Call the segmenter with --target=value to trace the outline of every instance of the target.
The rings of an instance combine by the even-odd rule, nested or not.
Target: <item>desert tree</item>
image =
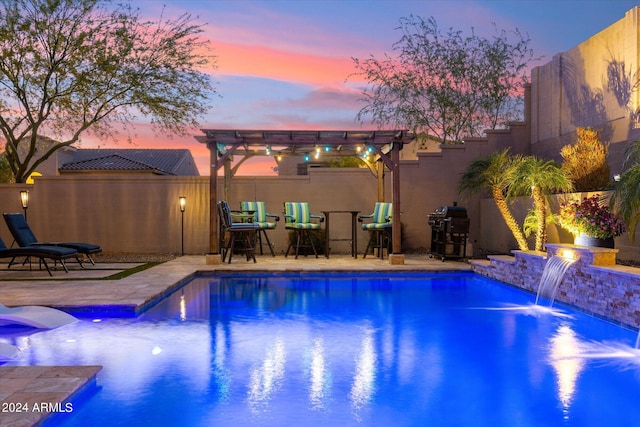
[[[128,5],[102,0],[0,0],[0,130],[4,138],[4,152],[16,182],[24,182],[37,167],[57,150],[75,143],[84,132],[91,132],[100,137],[112,136],[142,116],[165,135],[179,134],[196,125],[209,108],[212,95],[216,93],[208,71],[215,68],[215,59],[206,40],[202,39],[203,25],[188,13],[169,20],[160,15],[157,20],[145,20],[138,10]],[[56,141],[49,146],[39,146],[42,134]]]
[[[352,58],[357,71],[349,77],[363,79],[367,82],[363,90],[363,101],[366,105],[358,112],[357,121],[364,122],[369,120],[381,127],[403,127],[418,133],[427,133],[437,137],[441,143],[459,143],[467,136],[479,136],[487,129],[493,129],[506,126],[508,122],[522,118],[524,87],[527,82],[528,64],[534,59],[529,39],[516,30],[511,32],[496,30],[493,38],[481,37],[472,30],[470,35],[464,36],[462,32],[451,28],[446,32],[441,31],[434,18],[424,19],[413,15],[408,18],[402,18],[398,29],[403,36],[393,46],[394,54],[386,54],[380,59],[372,55],[366,59]]]

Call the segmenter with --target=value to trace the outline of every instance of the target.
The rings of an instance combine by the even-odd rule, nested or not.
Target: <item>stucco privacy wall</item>
[[[185,253],[207,253],[209,245],[209,177],[187,177],[110,175],[83,175],[79,176],[38,177],[34,185],[0,185],[0,211],[5,212],[22,212],[18,192],[25,187],[30,191],[28,221],[39,239],[52,241],[69,240],[91,241],[101,244],[105,251],[150,253],[157,252],[179,253],[181,244],[178,196],[187,196],[185,218]],[[470,244],[480,245],[479,198],[466,201],[460,199],[456,187],[460,174],[469,162],[509,143],[502,130],[496,144],[491,137],[475,139],[463,145],[443,145],[441,152],[420,155],[417,161],[402,161],[400,175],[401,197],[401,219],[403,226],[403,250],[429,248],[431,231],[426,218],[435,208],[457,201],[468,209],[471,220]],[[308,176],[266,177],[236,177],[232,179],[228,198],[232,208],[237,209],[241,200],[265,200],[269,211],[281,215],[284,201],[308,201],[313,213],[320,214],[324,210],[359,210],[363,214],[370,214],[377,199],[377,180],[368,169],[312,168]],[[346,215],[333,215],[331,228],[333,237],[344,238],[350,235],[350,217]],[[281,221],[277,229],[270,234],[278,252],[286,250],[287,235]],[[388,172],[385,177],[386,201],[390,200],[392,175]],[[348,242],[333,242],[332,251],[347,252]],[[359,230],[359,250],[364,249],[368,235]],[[0,235],[5,241],[12,242],[6,226],[1,224]],[[218,199],[224,199],[224,182],[219,180]],[[513,124],[513,133],[524,132],[525,124]]]
[[[609,159],[612,174],[621,173],[626,142],[640,139],[640,132],[637,114],[640,107],[640,91],[632,89],[638,77],[636,72],[640,65],[639,49],[640,31],[640,7],[635,7],[627,12],[623,18],[569,51],[555,55],[547,64],[534,68],[531,74],[531,115],[532,119],[531,154],[560,161],[559,151],[562,146],[575,140],[575,128],[588,126],[600,129],[603,142],[610,142]]]
[[[208,221],[208,177],[185,177],[181,178],[160,176],[84,175],[80,177],[39,177],[34,185],[1,185],[0,190],[0,208],[2,212],[22,212],[18,191],[26,187],[30,193],[28,221],[38,239],[49,241],[85,241],[100,244],[105,251],[151,253],[156,252],[175,253],[180,252],[180,214],[177,197],[186,195],[188,203],[185,215],[185,249],[193,250],[205,247],[208,228],[202,228]],[[5,243],[10,244],[12,239],[4,221],[1,222],[0,233]]]
[[[35,185],[0,185],[0,211],[5,212],[22,212],[18,192],[26,187],[30,192],[28,222],[39,239],[52,241],[75,240],[99,243],[105,251],[149,253],[160,252],[179,253],[181,249],[181,216],[178,205],[178,196],[186,196],[187,203],[184,219],[184,241],[186,253],[207,253],[209,246],[209,177],[128,176],[123,175],[87,175],[80,177],[37,177]],[[310,175],[298,177],[237,177],[232,180],[229,201],[233,209],[238,209],[240,200],[265,200],[269,211],[281,215],[284,201],[309,201],[313,213],[321,214],[321,210],[361,210],[363,214],[371,213],[377,194],[377,180],[365,169],[334,170],[328,171],[312,171]],[[335,215],[332,219],[332,236],[344,237],[350,234],[350,217]],[[286,233],[281,221],[277,229],[271,235],[279,253],[286,249]],[[4,222],[0,226],[0,235],[8,245],[12,240]],[[364,249],[366,235],[361,232],[360,246]],[[223,182],[218,187],[218,194],[223,195]]]

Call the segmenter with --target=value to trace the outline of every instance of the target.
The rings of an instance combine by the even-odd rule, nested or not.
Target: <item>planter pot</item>
[[[579,235],[574,238],[574,245],[588,246],[597,247],[609,248],[613,249],[615,246],[615,242],[613,236],[605,239],[596,238],[592,237],[582,234]]]

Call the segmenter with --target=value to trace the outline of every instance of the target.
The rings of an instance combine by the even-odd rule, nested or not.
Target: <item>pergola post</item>
[[[394,142],[392,149],[392,170],[393,174],[392,179],[392,210],[393,214],[392,231],[392,254],[389,254],[389,260],[390,264],[404,264],[404,255],[402,254],[401,239],[401,209],[400,186],[400,152],[401,144]]]
[[[215,141],[207,143],[207,146],[210,152],[210,173],[209,188],[210,194],[209,201],[210,219],[209,242],[209,251],[206,257],[206,264],[220,264],[221,262],[219,243],[219,220],[217,212],[217,204],[218,198],[217,189],[218,181],[217,183],[218,160],[217,143]]]
[[[385,200],[384,176],[385,166],[383,160],[378,160],[376,164],[377,170],[377,202],[384,202]]]

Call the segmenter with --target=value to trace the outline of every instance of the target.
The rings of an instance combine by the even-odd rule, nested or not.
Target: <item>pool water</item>
[[[75,400],[73,413],[54,416],[46,426],[395,426],[640,426],[640,353],[633,349],[637,333],[563,307],[543,308],[534,305],[535,295],[471,274],[363,274],[241,274],[199,277],[136,319],[89,319],[51,331],[4,339],[23,350],[14,365],[103,365],[95,388],[88,389]]]

